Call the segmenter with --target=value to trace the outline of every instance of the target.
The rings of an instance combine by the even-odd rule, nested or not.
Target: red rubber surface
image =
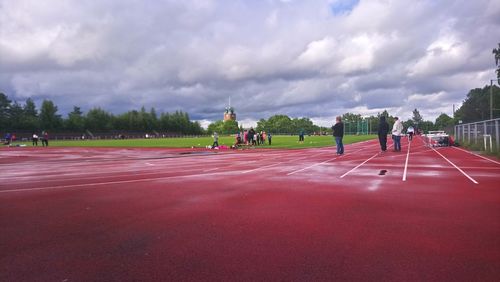
[[[295,150],[260,150],[208,152],[201,150],[54,148],[0,148],[0,281],[193,281],[200,280],[223,281],[331,281],[335,280],[434,281],[498,281],[500,273],[500,163],[496,160],[490,161],[455,148],[429,148],[417,137],[411,144],[406,177],[403,182],[408,143],[403,139],[403,152],[387,152],[380,155],[377,141],[371,141],[346,146],[346,156],[336,157],[334,148]],[[447,161],[444,157],[461,169],[470,179]],[[381,170],[387,170],[386,175],[378,175]]]

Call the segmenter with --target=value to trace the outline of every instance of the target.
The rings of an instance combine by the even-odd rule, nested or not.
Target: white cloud
[[[155,107],[160,111],[185,110],[194,118],[203,121],[220,119],[228,96],[232,97],[239,119],[255,126],[256,120],[278,113],[311,117],[319,121],[331,121],[336,115],[348,112],[370,115],[386,109],[405,118],[410,117],[412,108],[419,107],[425,118],[433,119],[442,111],[463,100],[469,89],[484,86],[493,74],[494,64],[491,49],[496,46],[500,37],[500,7],[497,0],[482,0],[471,2],[455,1],[367,0],[255,1],[215,1],[211,0],[163,1],[76,1],[0,0],[0,90],[20,102],[31,96],[38,101],[43,98],[51,98],[64,113],[77,104],[85,110],[97,105],[118,113],[142,106]]]

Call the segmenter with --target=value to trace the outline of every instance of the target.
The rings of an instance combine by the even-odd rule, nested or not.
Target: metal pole
[[[492,89],[493,85],[493,80],[490,80],[490,118],[492,121],[493,117],[493,87]]]
[[[467,125],[468,129],[468,143],[471,144],[471,139],[470,141],[471,137],[470,123]]]
[[[478,136],[477,127],[477,123],[474,123],[474,140],[475,138],[474,143],[477,143],[477,134]]]
[[[499,125],[499,120],[497,120],[499,119],[495,120],[495,125],[496,131],[495,135],[496,143],[496,149],[499,150],[500,150],[500,145],[499,147],[500,142],[499,133],[500,130]]]

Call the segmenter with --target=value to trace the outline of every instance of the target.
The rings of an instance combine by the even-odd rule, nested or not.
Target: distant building
[[[235,120],[236,120],[236,115],[234,111],[234,108],[230,106],[226,107],[224,115],[224,121]]]
[[[229,103],[227,107],[225,109],[224,118],[224,122],[227,121],[234,120],[235,122],[236,118],[236,115],[232,106],[231,108],[231,101],[229,96]]]

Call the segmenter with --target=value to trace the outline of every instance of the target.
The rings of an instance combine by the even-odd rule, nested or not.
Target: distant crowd
[[[41,141],[41,145],[45,147],[48,146],[49,140],[49,135],[47,131],[42,131],[40,135],[36,134],[38,133],[33,133],[31,138],[33,147],[34,146],[38,146],[38,142]],[[17,139],[16,135],[11,133],[6,133],[5,138],[4,136],[5,141],[3,145],[11,146],[13,142]]]
[[[255,146],[264,145],[267,141],[269,145],[272,145],[272,134],[264,132],[266,131],[256,132],[253,128],[249,128],[251,129],[238,132],[235,136],[235,141],[231,148],[237,148],[241,146]],[[211,148],[219,148],[219,136],[216,131],[212,136],[214,141]]]

